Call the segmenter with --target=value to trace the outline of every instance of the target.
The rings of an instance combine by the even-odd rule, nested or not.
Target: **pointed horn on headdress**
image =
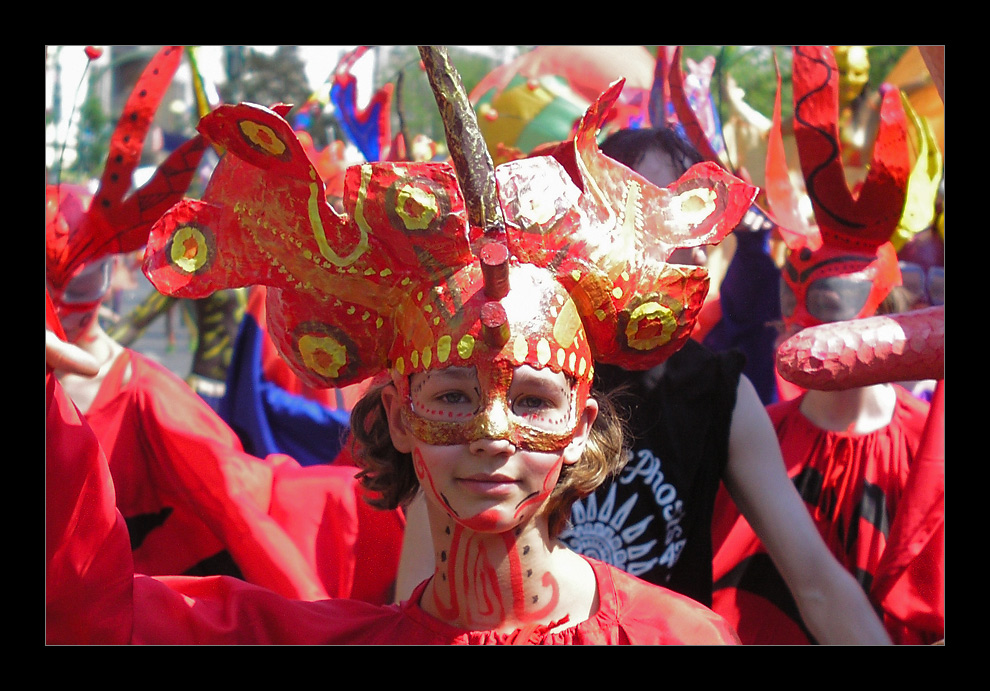
[[[390,115],[394,85],[389,82],[374,93],[366,106],[360,109],[357,104],[357,79],[352,72],[354,65],[371,48],[368,46],[358,46],[342,56],[335,69],[330,89],[329,97],[335,108],[337,117],[344,134],[359,149],[365,160],[371,162],[380,160],[395,152],[389,151],[389,144],[392,138],[390,123]]]
[[[477,121],[477,117],[458,73],[451,63],[445,46],[420,46],[419,50],[443,121],[448,147],[465,200],[469,223],[484,230],[486,238],[499,239],[497,243],[483,247],[480,254],[486,294],[493,304],[486,305],[485,334],[491,345],[500,345],[509,339],[508,325],[504,310],[496,301],[508,294],[508,249],[503,243],[505,230],[504,221],[497,196],[495,168]]]
[[[907,120],[899,93],[896,89],[885,89],[882,99],[879,124],[868,174],[856,193],[850,189],[844,172],[839,131],[838,71],[832,51],[827,46],[794,46],[793,53],[794,127],[801,168],[817,222],[825,242],[877,247],[890,240],[904,207],[906,185],[910,170],[910,157],[907,142]]]
[[[668,66],[669,94],[679,121],[684,128],[686,134],[691,143],[705,159],[716,163],[723,164],[722,159],[713,147],[697,114],[691,106],[686,92],[685,77],[682,66],[682,46],[677,46],[674,50],[673,55]]]
[[[499,235],[504,232],[504,223],[497,199],[494,165],[477,122],[477,118],[459,75],[451,63],[446,48],[442,46],[420,46],[419,50],[443,121],[449,151],[464,195],[470,223],[483,229],[487,235]]]

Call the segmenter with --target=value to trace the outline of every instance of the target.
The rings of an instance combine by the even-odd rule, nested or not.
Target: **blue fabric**
[[[757,231],[736,229],[737,248],[721,285],[720,296],[722,318],[710,331],[703,341],[704,345],[717,352],[735,349],[747,357],[743,372],[752,382],[762,402],[766,405],[777,400],[777,392],[774,359],[774,344],[778,334],[773,322],[781,320],[780,296],[779,291],[780,271],[770,256],[770,228]]]
[[[211,396],[201,391],[197,391],[197,394],[216,412],[220,415],[220,404],[222,399],[214,396]]]
[[[356,105],[356,81],[351,81],[345,87],[335,80],[331,87],[330,98],[341,127],[348,139],[360,150],[366,161],[372,162],[380,160],[381,153],[380,140],[382,135],[380,121],[382,103],[373,101],[364,113],[358,113]]]
[[[332,410],[314,401],[290,393],[263,378],[261,368],[261,352],[263,333],[256,320],[248,313],[243,319],[234,347],[234,351],[228,374],[226,391],[216,410],[239,436],[246,451],[261,458],[273,453],[287,454],[304,466],[332,463],[342,447],[348,428],[349,414],[342,410]]]

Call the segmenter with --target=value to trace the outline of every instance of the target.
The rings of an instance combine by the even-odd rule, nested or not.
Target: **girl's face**
[[[556,485],[563,465],[578,462],[597,411],[597,402],[590,398],[579,411],[574,408],[575,390],[565,374],[522,366],[513,369],[507,389],[481,382],[475,368],[451,367],[412,376],[408,398],[402,397],[393,385],[382,391],[394,444],[399,451],[412,454],[414,467],[429,504],[469,529],[482,532],[505,532],[535,518]],[[450,434],[451,424],[457,433]]]
[[[645,152],[635,168],[638,173],[657,186],[665,187],[671,184],[681,176],[682,172],[669,154],[654,148],[650,148]]]

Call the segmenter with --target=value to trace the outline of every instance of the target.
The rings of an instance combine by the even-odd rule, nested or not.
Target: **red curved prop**
[[[842,390],[887,382],[944,378],[944,305],[906,313],[831,323],[804,329],[783,343],[777,351],[777,367],[781,376],[788,381],[804,388],[818,390]]]

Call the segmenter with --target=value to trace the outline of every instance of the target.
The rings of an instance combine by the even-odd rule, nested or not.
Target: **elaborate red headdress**
[[[623,85],[617,81],[588,111],[572,144],[580,188],[555,158],[541,157],[511,161],[489,171],[473,179],[459,158],[466,150],[485,151],[478,127],[447,136],[454,163],[370,163],[348,169],[344,189],[345,214],[339,215],[326,203],[323,183],[285,120],[276,111],[250,104],[220,107],[200,122],[200,132],[226,150],[201,201],[185,200],[172,208],[152,229],[144,271],[161,292],[182,297],[201,297],[224,287],[267,284],[269,331],[280,352],[302,378],[313,386],[344,386],[390,369],[399,386],[413,373],[452,366],[475,366],[483,377],[523,364],[567,373],[586,396],[596,359],[632,368],[650,368],[675,352],[689,335],[709,285],[704,268],[665,264],[672,249],[719,242],[743,216],[757,191],[710,163],[696,166],[668,188],[659,188],[599,152],[594,136]]]
[[[831,49],[824,46],[796,46],[793,55],[794,128],[801,166],[817,224],[817,231],[782,233],[791,251],[781,276],[794,297],[794,311],[785,310],[785,321],[805,327],[823,323],[813,302],[809,303],[809,289],[824,278],[843,277],[862,285],[859,301],[841,319],[871,316],[893,287],[901,283],[896,254],[890,241],[904,208],[906,187],[910,169],[906,116],[898,91],[888,88],[883,95],[879,124],[868,174],[856,194],[849,189],[842,164],[838,126],[838,72]],[[778,90],[767,165],[767,197],[777,218],[785,218],[792,205],[782,157]]]
[[[206,147],[206,141],[198,135],[173,152],[145,185],[128,196],[132,182],[132,174],[139,163],[143,146],[155,113],[182,59],[183,47],[167,45],[152,58],[129,96],[110,142],[108,158],[96,193],[91,200],[83,187],[68,185],[50,185],[46,187],[46,274],[56,303],[70,280],[88,263],[114,254],[135,251],[146,244],[149,230],[156,219],[185,193]]]

